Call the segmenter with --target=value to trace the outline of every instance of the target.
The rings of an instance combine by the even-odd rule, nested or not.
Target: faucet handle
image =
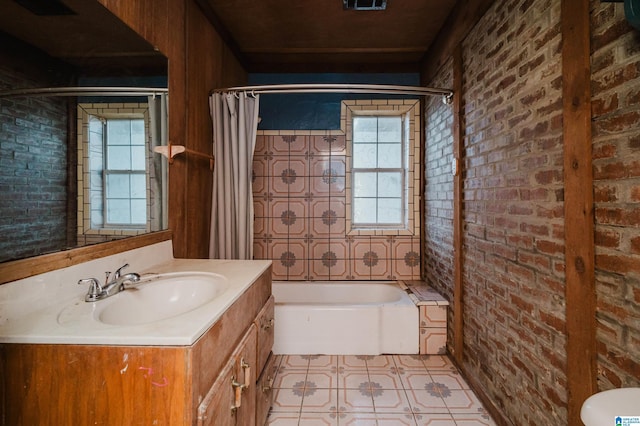
[[[88,278],[86,279],[82,279],[78,281],[78,285],[89,284],[89,289],[87,294],[84,299],[89,302],[92,301],[96,301],[98,296],[102,291],[102,287],[99,282],[96,278]]]
[[[129,266],[128,262],[115,271],[114,276],[114,281],[120,278],[121,274],[121,271]]]

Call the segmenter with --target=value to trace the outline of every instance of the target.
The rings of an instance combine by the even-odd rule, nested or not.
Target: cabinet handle
[[[244,371],[244,385],[243,389],[248,388],[250,388],[249,387],[251,383],[251,369],[249,364],[244,361],[244,359],[241,359],[241,367]]]
[[[235,395],[235,399],[234,404],[231,408],[232,411],[236,411],[237,409],[241,407],[243,389],[245,388],[245,385],[240,383],[236,381],[235,377],[232,377],[231,384],[234,389]]]
[[[266,385],[265,384],[262,388],[263,393],[267,393],[271,391],[274,381],[274,379],[270,377]]]
[[[274,318],[272,318],[269,320],[264,322],[262,325],[263,330],[267,330],[274,326]]]

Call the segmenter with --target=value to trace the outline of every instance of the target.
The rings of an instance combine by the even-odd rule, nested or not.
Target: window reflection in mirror
[[[0,263],[167,228],[166,195],[166,163],[152,150],[166,134],[166,104],[164,108],[165,118],[162,125],[154,126],[153,115],[159,111],[154,102],[145,96],[132,98],[81,98],[46,96],[0,97]],[[18,89],[79,86],[126,86],[167,87],[167,60],[163,55],[95,0],[70,0],[64,2],[76,13],[71,16],[36,16],[15,2],[4,2],[0,14],[0,92]],[[144,135],[138,133],[137,140],[126,146],[117,141],[102,140],[102,160],[95,154],[93,158],[88,154],[94,149],[84,142],[86,136],[80,104],[101,112],[92,114],[100,125],[123,117],[118,115],[125,111],[133,126],[141,127],[139,120],[143,120]],[[93,170],[102,178],[89,179],[88,160],[101,162],[102,166]],[[130,156],[127,168],[121,154],[127,148]],[[120,156],[109,160],[109,151],[121,151]]]

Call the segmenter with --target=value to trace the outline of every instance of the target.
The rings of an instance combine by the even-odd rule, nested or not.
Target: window
[[[352,193],[352,227],[362,229],[407,228],[407,184],[408,164],[404,115],[377,114],[379,115],[354,115],[352,121],[352,161],[351,170],[353,186]]]
[[[147,207],[145,132],[143,119],[130,119],[116,118],[116,119],[102,119],[104,127],[103,135],[104,150],[103,189],[104,227],[141,226],[146,225],[147,219],[146,205]]]

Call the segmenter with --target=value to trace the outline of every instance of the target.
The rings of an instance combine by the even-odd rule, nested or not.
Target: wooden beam
[[[463,365],[463,349],[464,339],[463,316],[463,216],[463,164],[464,140],[462,130],[462,85],[463,69],[461,44],[458,44],[453,53],[453,130],[453,158],[455,162],[453,196],[453,235],[454,263],[453,324],[454,334],[453,355],[458,364]]]
[[[565,232],[567,360],[568,425],[581,425],[580,410],[584,400],[597,391],[596,349],[596,305],[594,259],[594,227],[593,196],[590,69],[590,20],[588,0],[563,0],[561,7],[563,102],[564,184],[564,228]]]
[[[195,0],[195,2],[210,23],[227,46],[228,46],[242,66],[243,68],[247,69],[248,62],[245,55],[227,27],[222,22],[213,9],[210,3],[206,0]]]
[[[172,239],[172,231],[159,231],[98,244],[90,245],[78,248],[2,263],[0,265],[0,284],[18,280],[32,276],[75,265],[92,260]]]
[[[495,0],[459,0],[451,12],[431,46],[424,56],[423,60],[422,77],[427,81],[432,80],[436,73],[451,56],[453,51],[464,39],[470,31],[493,3]]]

